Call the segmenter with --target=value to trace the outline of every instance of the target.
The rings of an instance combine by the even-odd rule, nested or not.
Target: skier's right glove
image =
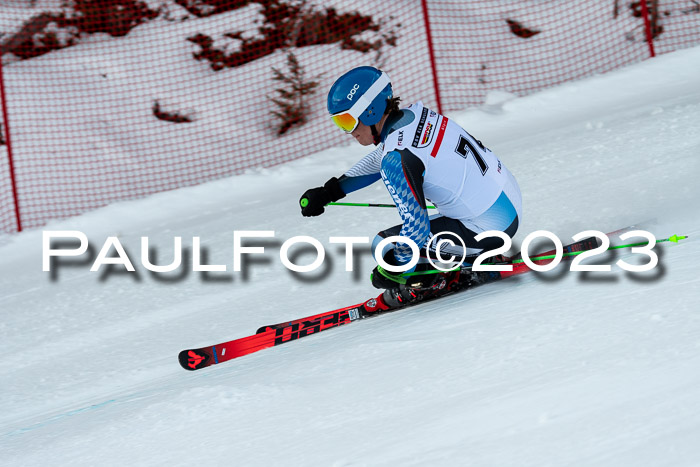
[[[300,200],[301,211],[303,216],[307,217],[320,215],[324,213],[324,206],[331,202],[341,199],[346,195],[340,186],[338,179],[334,177],[326,182],[323,187],[312,188],[306,191],[302,196]]]

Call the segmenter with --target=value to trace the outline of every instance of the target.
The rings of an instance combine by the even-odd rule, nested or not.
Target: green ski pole
[[[396,206],[392,204],[370,203],[356,203],[336,202],[332,202],[327,205],[343,206],[360,207],[374,207],[391,208],[395,208]],[[427,206],[428,209],[436,209],[436,206]]]
[[[428,274],[438,274],[444,272],[453,272],[459,270],[459,266],[445,271],[437,270],[437,269],[417,272],[405,273],[401,275],[404,277]],[[656,243],[668,242],[677,243],[681,240],[689,238],[687,236],[674,235],[668,238],[656,240]],[[628,248],[647,245],[647,242],[640,242],[638,243],[634,243],[623,245],[611,246],[606,251],[625,248]],[[543,255],[530,258],[532,262],[536,261],[555,258],[557,255]],[[575,256],[592,250],[584,250],[576,252],[563,253],[563,257]],[[519,259],[517,260],[513,260],[512,263],[503,263],[504,265],[524,263],[524,260]],[[495,263],[482,263],[485,265],[490,265]]]
[[[647,245],[649,242],[641,242],[635,243],[614,246],[608,247],[606,251]],[[681,240],[688,238],[687,236],[674,235],[668,238],[656,240],[656,243],[669,242],[677,243]],[[546,256],[541,256],[530,258],[532,262],[533,261],[548,259],[552,259],[556,257],[556,255],[544,255]],[[563,257],[575,256],[584,253],[591,250],[580,251],[567,253],[563,253]],[[517,264],[525,261],[523,259],[513,260],[513,264]]]

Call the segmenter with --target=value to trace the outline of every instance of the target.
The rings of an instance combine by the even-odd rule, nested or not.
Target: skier
[[[390,80],[386,73],[369,66],[361,66],[341,75],[329,89],[327,108],[334,123],[364,146],[377,145],[376,149],[365,156],[339,178],[333,177],[322,186],[307,190],[300,200],[302,216],[318,216],[324,212],[324,206],[382,179],[399,211],[403,223],[378,233],[373,242],[372,252],[382,239],[397,235],[407,237],[421,248],[421,260],[409,272],[432,269],[425,256],[435,257],[435,242],[430,243],[431,237],[442,232],[449,232],[463,241],[466,251],[457,241],[453,247],[443,242],[439,252],[467,257],[464,262],[470,264],[480,253],[502,246],[502,239],[490,237],[477,242],[474,237],[487,230],[499,230],[512,237],[516,233],[521,215],[522,198],[516,180],[502,162],[486,147],[455,122],[425,107],[420,101],[405,108],[399,108],[400,98],[393,96]],[[383,310],[409,302],[419,296],[421,291],[436,287],[435,281],[446,275],[428,274],[412,276],[406,284],[400,275],[376,266],[372,274],[372,284],[377,288],[386,290],[367,311]],[[379,254],[390,265],[406,265],[413,258],[409,243],[395,242]],[[429,217],[426,200],[436,206],[438,214]]]

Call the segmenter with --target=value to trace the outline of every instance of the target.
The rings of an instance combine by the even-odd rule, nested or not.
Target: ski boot
[[[400,284],[393,288],[387,289],[377,297],[366,301],[363,305],[364,311],[368,314],[393,310],[422,300],[428,297],[436,294],[436,292],[445,288],[447,281],[441,278],[432,282],[428,287],[422,287],[423,283]]]
[[[481,271],[477,272],[468,270],[461,271],[458,279],[459,281],[459,288],[469,288],[488,283],[500,279],[500,273],[495,271]]]
[[[455,279],[456,273],[442,273],[440,274],[428,274],[419,276],[415,276],[405,284],[402,284],[392,289],[388,289],[382,294],[383,300],[390,308],[398,308],[424,300],[446,294],[448,292],[453,290],[458,283]]]

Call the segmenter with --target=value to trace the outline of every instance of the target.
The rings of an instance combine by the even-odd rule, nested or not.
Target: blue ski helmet
[[[327,105],[328,110],[334,121],[340,128],[349,133],[356,129],[358,121],[368,126],[377,124],[381,119],[387,107],[387,100],[392,97],[392,87],[387,74],[373,67],[367,66],[361,66],[348,71],[336,80],[329,90]]]

